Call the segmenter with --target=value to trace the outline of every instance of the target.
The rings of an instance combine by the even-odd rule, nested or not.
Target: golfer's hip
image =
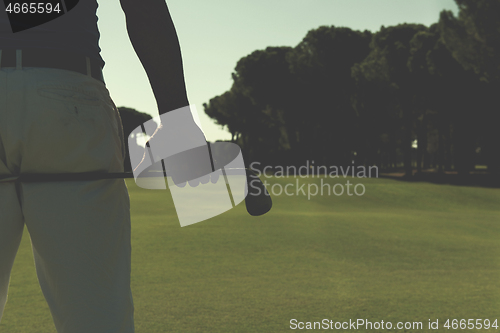
[[[33,173],[79,172],[98,171],[120,172],[123,168],[123,138],[122,127],[118,112],[104,84],[91,77],[65,70],[46,68],[24,68],[20,70],[5,68],[0,70],[0,151],[0,174]]]

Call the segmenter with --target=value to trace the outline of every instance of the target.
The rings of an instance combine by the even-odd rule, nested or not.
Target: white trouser
[[[124,180],[101,180],[66,182],[38,183],[0,182],[0,319],[5,306],[11,270],[25,224],[30,235],[39,282],[50,309],[58,333],[134,333],[133,316],[133,304],[130,286],[131,253],[130,236],[130,208],[128,192]],[[104,83],[89,76],[70,71],[50,68],[18,68],[0,68],[0,177],[25,173],[57,173],[99,171],[123,172],[123,135],[118,112]]]

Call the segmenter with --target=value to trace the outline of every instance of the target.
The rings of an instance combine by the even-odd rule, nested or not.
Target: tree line
[[[376,165],[383,169],[393,169],[403,165],[406,175],[412,175],[413,169],[457,170],[461,174],[467,174],[478,164],[487,165],[489,172],[500,173],[500,132],[497,128],[500,100],[500,0],[455,0],[459,8],[458,18],[450,11],[441,11],[438,22],[429,26],[418,24],[403,24],[381,28],[378,32],[356,31],[346,27],[323,26],[310,31],[296,47],[268,47],[264,50],[257,50],[239,60],[232,75],[233,84],[229,90],[203,104],[205,113],[218,124],[227,128],[233,137],[231,141],[240,144],[247,164],[257,160],[264,165],[304,165],[305,161],[314,161],[315,165]]]

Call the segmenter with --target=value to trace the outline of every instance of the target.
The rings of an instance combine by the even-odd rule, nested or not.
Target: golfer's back
[[[100,55],[99,39],[100,35],[98,30],[96,13],[98,5],[96,0],[80,0],[75,7],[63,15],[53,20],[26,30],[13,33],[3,0],[0,3],[0,49],[14,49],[37,48],[70,51],[86,55],[99,61],[102,67],[104,67],[104,62]],[[63,12],[63,8],[59,8]]]

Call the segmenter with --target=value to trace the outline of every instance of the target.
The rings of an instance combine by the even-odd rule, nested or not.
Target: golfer
[[[63,15],[14,33],[11,25],[24,19],[19,13],[14,21],[7,14],[6,5],[0,4],[0,174],[0,183],[0,320],[6,303],[10,274],[25,224],[30,235],[38,279],[58,333],[134,333],[133,303],[130,285],[131,257],[129,196],[124,180],[112,180],[24,183],[14,180],[24,173],[123,172],[124,140],[119,113],[106,87],[102,72],[105,62],[100,55],[96,10],[98,6],[97,0],[80,0],[74,7],[66,1]],[[150,80],[160,114],[164,115],[189,105],[185,87],[179,42],[165,0],[120,0],[121,6],[126,16],[127,29],[132,44]],[[175,132],[177,141],[190,140],[205,142],[203,133],[197,128],[189,112],[180,117],[191,130]],[[133,84],[135,78],[129,77],[129,83]],[[172,139],[167,144],[176,145]],[[125,63],[122,71],[128,71]]]

